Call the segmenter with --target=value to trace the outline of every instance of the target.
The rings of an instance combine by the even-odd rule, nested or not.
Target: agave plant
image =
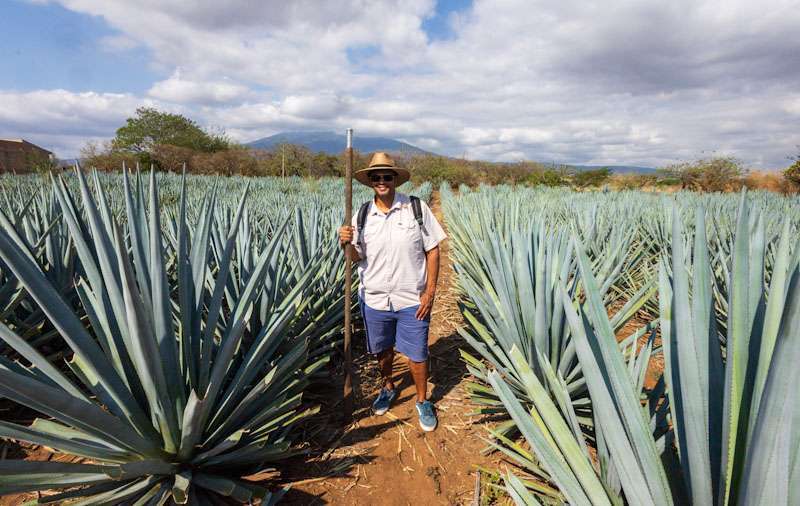
[[[133,190],[126,172],[124,178],[125,223],[119,223],[97,174],[93,174],[94,193],[80,171],[76,173],[83,206],[78,205],[63,177],[51,182],[80,265],[73,288],[86,311],[88,326],[75,315],[67,300],[27,252],[4,228],[0,228],[0,258],[57,330],[71,354],[65,366],[51,362],[6,324],[0,324],[0,337],[24,359],[0,364],[0,394],[44,415],[29,426],[0,421],[0,436],[44,446],[77,457],[75,462],[0,461],[0,494],[67,488],[66,492],[40,497],[39,502],[110,504],[212,503],[222,497],[245,503],[261,497],[268,504],[279,496],[243,478],[290,454],[292,424],[314,410],[303,406],[300,398],[310,376],[326,362],[327,354],[308,360],[308,337],[287,330],[303,310],[307,295],[319,278],[318,259],[299,266],[283,254],[288,220],[278,225],[254,253],[252,263],[237,265],[237,239],[245,213],[246,191],[230,221],[215,215],[215,192],[209,193],[192,227],[187,216],[186,183],[182,183],[174,249],[164,231],[155,174],[151,173],[149,195]],[[251,318],[266,287],[280,287],[255,326]],[[235,294],[225,292],[233,285]]]
[[[800,499],[800,463],[796,457],[800,448],[800,402],[789,386],[799,379],[796,364],[800,357],[800,284],[799,249],[793,243],[796,236],[787,218],[775,243],[777,247],[768,277],[765,267],[770,264],[763,220],[758,212],[752,213],[743,194],[737,219],[731,259],[726,332],[722,337],[716,324],[711,271],[702,209],[698,211],[693,250],[691,281],[683,266],[691,262],[684,249],[680,222],[673,219],[672,276],[665,261],[660,273],[660,294],[668,390],[682,473],[692,504],[796,504]]]
[[[518,364],[511,358],[511,350],[515,348],[525,357],[525,363],[543,383],[548,377],[564,385],[566,396],[561,400],[571,404],[578,424],[591,427],[593,421],[587,388],[560,298],[560,291],[566,279],[567,289],[574,296],[582,290],[577,272],[577,262],[570,244],[569,228],[550,230],[544,223],[531,220],[520,223],[513,207],[488,216],[478,212],[466,214],[467,218],[462,220],[463,207],[455,208],[450,201],[448,216],[456,254],[459,287],[468,299],[463,304],[463,313],[468,326],[458,331],[477,354],[466,350],[461,351],[469,370],[480,382],[468,384],[473,402],[480,405],[481,413],[501,413],[505,410],[495,391],[488,386],[488,369],[484,361],[501,373],[522,403],[530,404],[529,392],[524,386]],[[616,304],[619,292],[612,289],[623,272],[634,270],[644,259],[640,248],[632,246],[636,230],[612,231],[590,225],[581,235],[593,244],[590,263],[592,270],[603,281],[601,290],[605,305],[614,307],[613,324],[615,331],[621,329],[655,294],[655,282],[651,280],[627,295],[626,304]],[[626,354],[630,356],[639,337],[654,330],[652,324],[633,333],[619,344]],[[496,438],[508,438],[516,425],[511,420],[492,432]]]
[[[77,299],[70,291],[75,265],[74,251],[69,247],[69,235],[61,218],[57,201],[52,193],[40,187],[31,188],[26,183],[16,187],[16,198],[12,198],[6,188],[1,191],[6,205],[0,211],[0,225],[26,254],[31,259],[39,265],[51,283],[66,297],[72,296],[73,304]],[[44,315],[24,290],[10,269],[0,259],[0,320],[11,324],[36,347],[49,341],[56,333],[48,326]],[[0,354],[7,347],[0,343]]]
[[[517,348],[512,348],[511,355],[531,405],[523,405],[512,390],[508,380],[497,370],[489,372],[488,381],[497,393],[518,429],[531,446],[534,455],[527,453],[516,443],[505,439],[495,446],[537,479],[555,483],[563,496],[557,496],[550,491],[543,492],[541,484],[530,483],[530,488],[545,502],[565,500],[571,504],[622,504],[622,487],[629,478],[642,486],[658,485],[659,475],[653,471],[659,470],[650,453],[636,454],[637,448],[626,444],[619,436],[620,432],[634,436],[639,440],[648,440],[656,447],[653,431],[663,432],[666,411],[654,402],[648,402],[647,418],[639,403],[639,396],[644,384],[644,373],[654,346],[653,334],[639,353],[632,353],[626,361],[615,336],[613,326],[603,303],[600,286],[593,274],[590,261],[580,247],[577,257],[586,296],[585,305],[602,325],[602,334],[587,333],[572,305],[573,298],[562,284],[560,296],[571,331],[576,353],[582,366],[590,396],[594,441],[597,463],[593,462],[590,440],[585,436],[565,383],[551,373],[540,379]],[[613,389],[612,376],[620,382],[615,386],[627,395],[617,402],[601,403],[597,401],[597,385],[606,383],[606,388]],[[520,490],[520,481],[512,476],[507,478],[507,484],[519,504],[537,504],[536,499]],[[617,451],[629,458],[630,468],[619,465],[615,459]],[[604,352],[610,357],[608,363],[603,362]],[[546,361],[541,357],[540,364],[546,366]]]
[[[670,255],[661,264],[659,280],[660,317],[666,369],[656,388],[645,392],[633,371],[647,365],[643,358],[632,368],[626,365],[602,302],[601,289],[580,246],[578,256],[586,297],[578,305],[563,286],[561,295],[588,386],[593,409],[597,459],[593,458],[563,403],[556,406],[546,388],[558,388],[557,384],[542,385],[531,371],[524,375],[534,403],[529,412],[521,405],[500,373],[493,371],[488,377],[532,448],[540,464],[570,504],[796,504],[800,498],[800,468],[797,457],[800,450],[800,401],[790,388],[799,379],[796,365],[800,357],[800,272],[797,248],[792,252],[793,229],[787,219],[776,243],[774,259],[768,263],[763,222],[742,196],[730,261],[727,335],[720,334],[712,290],[711,257],[706,236],[705,212],[697,210],[692,256],[686,253],[682,221],[673,214]],[[537,504],[538,498],[515,477],[507,475],[507,487],[518,504]],[[526,459],[518,454],[516,461],[525,467]],[[772,271],[766,277],[764,265],[770,263]],[[517,350],[513,350],[521,365],[525,365]]]

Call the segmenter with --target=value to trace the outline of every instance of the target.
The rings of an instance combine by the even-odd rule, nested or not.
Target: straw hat
[[[386,152],[376,152],[373,155],[368,166],[365,168],[357,170],[354,174],[355,179],[366,186],[372,186],[369,177],[369,172],[373,170],[384,169],[388,169],[393,171],[397,174],[396,179],[396,187],[410,180],[410,172],[406,169],[397,167],[391,157]]]

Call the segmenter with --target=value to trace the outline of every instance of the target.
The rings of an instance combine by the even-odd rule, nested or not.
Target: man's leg
[[[396,328],[397,320],[390,311],[382,311],[373,309],[362,302],[361,308],[366,330],[368,352],[375,354],[383,382],[383,386],[389,389],[394,389],[394,384],[392,378]]]
[[[430,319],[417,320],[415,315],[417,306],[399,311],[396,339],[396,348],[398,352],[404,354],[409,360],[409,367],[416,387],[417,397],[415,405],[418,414],[420,427],[425,431],[434,431],[437,425],[437,420],[433,404],[427,400],[428,358],[429,354],[428,345],[428,338]]]
[[[428,335],[430,319],[417,320],[415,316],[416,306],[398,311],[398,319],[396,339],[396,350],[408,358],[408,364],[416,389],[417,401],[422,402],[426,400],[427,396],[428,366]]]
[[[373,412],[377,415],[382,415],[390,409],[392,401],[396,398],[397,394],[394,389],[392,374],[396,327],[396,319],[390,311],[375,310],[362,303],[362,310],[366,329],[368,350],[377,356],[380,371],[384,384],[372,405]]]
[[[426,400],[427,396],[428,366],[428,361],[416,362],[409,358],[408,361],[409,368],[416,388],[417,398],[418,403]]]
[[[377,358],[384,387],[390,390],[393,390],[395,386],[392,378],[394,354],[394,348],[389,348],[377,354]]]

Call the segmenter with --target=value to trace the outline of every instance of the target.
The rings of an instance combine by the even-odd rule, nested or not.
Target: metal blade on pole
[[[344,380],[343,405],[345,420],[351,421],[354,407],[352,358],[351,340],[352,334],[351,312],[352,290],[352,261],[345,253],[345,280],[344,315]],[[352,180],[353,166],[352,129],[347,129],[347,144],[345,156],[345,225],[350,225],[352,217]],[[343,245],[346,249],[349,244]]]

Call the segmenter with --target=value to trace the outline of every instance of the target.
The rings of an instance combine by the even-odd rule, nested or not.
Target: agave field
[[[765,193],[734,195],[710,194],[578,193],[565,190],[498,187],[461,188],[457,194],[442,186],[442,202],[449,229],[465,322],[462,334],[471,347],[461,353],[475,379],[469,390],[479,410],[506,420],[490,431],[489,444],[516,465],[502,471],[506,490],[517,504],[642,505],[800,504],[800,398],[797,394],[800,358],[800,199]]]
[[[296,452],[300,422],[318,409],[302,397],[331,375],[326,365],[338,353],[343,319],[344,264],[334,231],[343,220],[341,179],[222,178],[149,173],[102,174],[77,170],[54,177],[0,175],[0,401],[18,406],[32,422],[0,419],[0,438],[50,449],[62,458],[50,460],[0,460],[0,495],[43,491],[34,501],[60,504],[275,503],[284,491],[252,476],[281,468],[281,461]],[[472,376],[467,388],[478,411],[491,416],[487,450],[501,452],[509,465],[497,471],[509,496],[519,505],[723,505],[800,504],[800,294],[800,199],[759,192],[732,194],[593,192],[501,186],[451,189],[446,184],[439,189],[464,323],[460,332],[469,346],[460,352]],[[430,184],[400,190],[430,200]],[[369,190],[357,187],[354,205],[369,199]]]
[[[342,180],[216,178],[195,176],[84,173],[78,170],[48,179],[37,176],[0,176],[0,400],[21,405],[36,415],[32,424],[0,419],[0,437],[44,447],[74,458],[43,461],[0,459],[0,495],[42,491],[38,503],[115,504],[216,504],[221,501],[274,503],[282,494],[244,477],[280,466],[280,461],[291,454],[295,425],[317,409],[303,402],[303,394],[325,370],[340,341],[343,316],[344,261],[334,231],[342,221]],[[430,185],[404,190],[429,199]],[[370,198],[366,188],[355,193],[356,203]]]

